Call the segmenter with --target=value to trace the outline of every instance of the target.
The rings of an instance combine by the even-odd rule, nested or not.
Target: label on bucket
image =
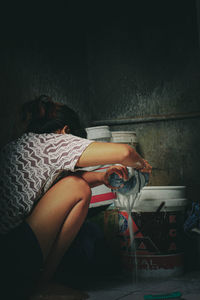
[[[132,212],[133,228],[135,245],[136,249],[138,255],[151,254],[171,254],[178,253],[183,251],[183,247],[182,236],[183,231],[182,226],[184,220],[184,216],[182,212],[161,212],[157,214],[149,212],[138,213]],[[131,249],[128,225],[128,213],[124,211],[119,211],[119,232],[121,243],[121,249],[122,251]]]
[[[147,277],[149,275],[153,276],[158,275],[159,278],[162,274],[164,276],[168,274],[172,274],[172,273],[177,275],[181,273],[183,270],[183,263],[184,257],[183,253],[177,253],[179,254],[167,255],[157,255],[153,256],[145,255],[137,256],[137,266],[139,273],[140,276]],[[129,271],[132,271],[135,267],[134,259],[133,255],[124,255],[122,259],[122,263],[125,269]]]
[[[125,211],[118,211],[119,225],[120,251],[122,267],[128,271],[133,271],[135,268],[135,264],[137,260],[137,268],[139,275],[143,277],[147,276],[148,277],[151,272],[151,276],[167,276],[173,274],[180,274],[183,270],[183,239],[182,239],[184,215],[183,211],[177,212],[161,212],[156,214],[151,212],[136,213],[132,211],[132,225],[133,227],[135,248],[136,252],[134,254],[132,245],[130,245],[130,237],[128,225],[128,213]],[[134,259],[136,254],[136,260]]]

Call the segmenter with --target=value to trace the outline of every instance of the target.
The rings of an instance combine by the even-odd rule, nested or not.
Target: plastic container
[[[101,185],[96,187],[92,188],[92,196],[89,207],[91,208],[108,205],[112,204],[114,199],[116,198],[116,194],[112,192],[113,191],[104,185]],[[86,128],[87,136],[88,139],[97,141],[106,142],[110,142],[111,138],[111,133],[109,129],[109,126],[98,126],[94,127],[90,127]],[[104,172],[108,169],[109,165],[104,165],[100,166],[97,166],[95,170],[93,171],[98,172]],[[91,167],[87,169],[91,170]]]
[[[91,127],[85,128],[85,129],[87,133],[87,138],[92,140],[101,141],[110,142],[111,140],[111,133],[109,127],[110,126],[97,126],[95,127]]]
[[[137,141],[136,132],[132,131],[112,131],[111,133],[112,137],[111,138],[111,142],[119,143],[123,143],[128,144],[135,148],[136,149],[138,143]]]
[[[134,240],[136,251],[136,256],[137,266],[135,266],[135,253],[133,253],[131,249],[128,222],[128,214],[123,207],[119,207],[119,232],[121,239],[120,251],[122,263],[125,270],[132,271],[137,267],[137,273],[139,278],[165,278],[182,274],[184,265],[183,254],[184,250],[183,239],[183,227],[185,211],[188,201],[185,197],[185,186],[154,186],[152,187],[144,187],[137,203],[136,202],[131,214],[133,223]],[[116,206],[118,205],[115,199]]]

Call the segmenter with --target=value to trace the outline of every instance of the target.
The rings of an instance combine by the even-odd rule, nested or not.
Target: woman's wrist
[[[87,182],[91,188],[97,186],[102,185],[100,184],[104,184],[105,180],[105,173],[107,172],[92,172],[86,171],[81,174],[81,176],[86,182],[87,180]]]

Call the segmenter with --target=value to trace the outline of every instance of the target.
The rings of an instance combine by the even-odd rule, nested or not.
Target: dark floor
[[[129,272],[129,274],[122,272],[119,266],[119,262],[104,244],[102,239],[97,240],[96,248],[98,251],[96,254],[96,260],[90,261],[86,259],[86,255],[81,252],[81,245],[84,245],[83,249],[90,249],[93,244],[91,237],[86,240],[87,235],[83,235],[84,239],[81,239],[81,244],[77,239],[77,244],[69,250],[58,273],[58,276],[53,280],[60,283],[49,284],[42,292],[37,292],[36,295],[32,296],[31,300],[59,300],[63,299],[70,300],[82,300],[86,299],[93,300],[144,300],[144,295],[168,294],[179,291],[182,295],[179,299],[186,300],[200,300],[200,238],[188,239],[185,243],[184,268],[186,271],[180,275],[175,277],[173,270],[167,271],[163,269],[164,273],[159,273],[159,277],[153,280],[148,270],[149,279],[139,279],[135,280],[135,275]],[[95,230],[95,236],[99,233]]]
[[[158,280],[142,280],[136,283],[130,280],[124,280],[112,282],[112,281],[106,286],[104,283],[100,288],[96,290],[92,289],[88,291],[89,299],[96,300],[104,299],[105,300],[115,300],[122,299],[126,300],[131,299],[135,300],[144,299],[144,295],[149,294],[164,294],[171,293],[176,291],[180,291],[182,295],[182,299],[188,300],[192,299],[199,300],[200,298],[200,271],[194,272],[183,275],[183,276],[166,279]]]
[[[46,289],[42,292],[38,293],[31,298],[31,300],[59,300],[63,299],[70,300],[81,300],[85,299],[96,300],[117,300],[121,299],[126,300],[144,300],[144,295],[151,294],[166,294],[179,291],[182,295],[182,297],[178,299],[187,300],[200,300],[200,271],[194,271],[181,276],[166,279],[158,280],[140,280],[140,282],[135,283],[131,277],[126,278],[121,276],[121,277],[107,279],[106,282],[103,278],[90,287],[85,291],[70,288],[66,286],[59,284],[52,284],[46,287]]]

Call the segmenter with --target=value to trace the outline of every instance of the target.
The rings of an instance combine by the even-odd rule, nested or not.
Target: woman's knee
[[[90,201],[91,197],[91,189],[89,185],[83,178],[73,175],[72,176],[68,176],[63,179],[62,178],[62,182],[65,186],[66,184],[66,188],[69,192],[69,188],[74,190],[76,195],[79,199],[83,199]]]

